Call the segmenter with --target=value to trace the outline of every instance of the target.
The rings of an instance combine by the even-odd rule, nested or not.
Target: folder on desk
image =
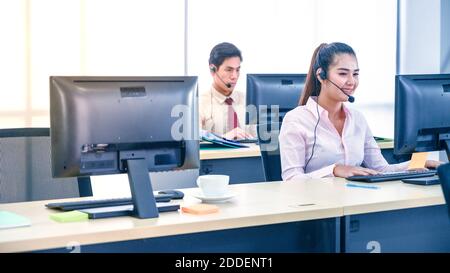
[[[0,211],[0,229],[13,228],[25,226],[29,226],[31,225],[30,220],[25,217],[22,216],[8,211]]]
[[[202,140],[208,142],[215,144],[232,148],[247,148],[250,147],[246,145],[238,142],[221,137],[213,133],[203,130],[202,131]]]

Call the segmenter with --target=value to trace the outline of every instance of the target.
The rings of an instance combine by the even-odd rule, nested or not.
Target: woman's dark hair
[[[315,50],[312,57],[310,66],[300,100],[298,105],[305,105],[308,100],[310,96],[319,96],[321,88],[321,84],[317,78],[316,71],[321,67],[321,71],[320,75],[322,79],[326,79],[328,74],[329,66],[333,63],[335,55],[344,54],[348,54],[352,55],[356,57],[354,50],[347,44],[338,42],[334,42],[329,44],[323,43],[318,46]]]
[[[222,64],[226,58],[235,57],[239,57],[242,62],[242,57],[241,52],[236,46],[230,43],[225,42],[215,45],[210,53],[209,61],[209,65],[214,65],[217,70],[221,64],[222,66]]]

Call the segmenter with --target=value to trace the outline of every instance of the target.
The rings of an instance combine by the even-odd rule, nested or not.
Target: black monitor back
[[[197,77],[71,77],[55,76],[50,78],[50,104],[53,177],[67,177],[83,175],[111,174],[125,172],[118,156],[122,151],[141,151],[148,160],[148,171],[157,171],[199,168],[198,119],[198,106]],[[183,131],[183,139],[174,139],[172,134],[180,131]]]
[[[450,74],[430,74],[428,75],[397,75],[395,83],[396,94],[395,95],[395,128],[394,132],[395,138],[394,142],[396,154],[410,154],[414,152],[433,151],[444,149],[444,141],[450,139]]]
[[[306,74],[247,74],[247,81],[246,102],[247,106],[252,105],[256,106],[258,110],[256,117],[247,116],[247,123],[253,124],[277,122],[281,122],[287,112],[297,107],[299,102],[300,96],[303,90],[306,78]],[[275,120],[276,113],[270,111],[272,105],[277,105],[279,108],[279,120]],[[267,110],[267,114],[261,106],[265,106]]]

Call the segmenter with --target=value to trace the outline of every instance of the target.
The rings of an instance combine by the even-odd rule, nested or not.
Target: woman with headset
[[[358,111],[346,107],[344,102],[351,102],[355,100],[353,95],[358,85],[359,68],[355,52],[348,44],[337,43],[321,44],[314,52],[303,92],[300,99],[299,106],[287,113],[283,121],[279,137],[280,151],[283,181],[304,177],[318,178],[328,176],[347,177],[355,175],[368,175],[391,171],[402,171],[408,168],[409,162],[389,165],[382,155],[380,150],[363,115]],[[436,168],[441,163],[433,160],[427,160],[426,168]]]
[[[239,78],[242,58],[240,50],[233,44],[224,42],[215,46],[210,53],[209,64],[210,71],[213,81],[211,88],[206,92],[200,95],[200,100],[199,104],[200,108],[200,124],[202,129],[211,132],[229,139],[245,139],[254,137],[250,131],[246,131],[245,118],[245,98],[243,94],[234,89]]]

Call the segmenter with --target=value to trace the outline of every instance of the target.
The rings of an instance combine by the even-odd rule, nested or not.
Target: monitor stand
[[[175,211],[181,207],[177,204],[165,203],[159,203],[157,204],[154,196],[147,165],[147,160],[144,158],[123,158],[127,171],[133,205],[127,205],[95,208],[79,210],[88,214],[90,219],[94,219],[121,216],[134,216],[143,219],[152,218],[156,218],[159,216],[158,212]]]
[[[131,159],[125,159],[130,187],[133,204],[133,216],[140,218],[154,218],[158,217],[158,211],[151,183],[147,166],[147,162],[145,158],[133,158]]]

